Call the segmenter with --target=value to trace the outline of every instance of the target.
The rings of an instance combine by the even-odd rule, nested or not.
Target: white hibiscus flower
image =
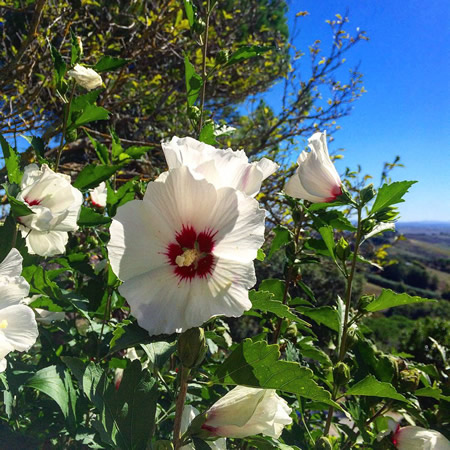
[[[22,268],[22,258],[20,254],[16,249],[12,249],[6,257],[0,264],[0,372],[4,371],[7,365],[5,357],[10,352],[15,350],[20,352],[27,351],[35,342],[38,336],[38,329],[34,314],[31,308],[21,303],[29,292],[29,286],[25,279],[21,276]]]
[[[30,253],[45,256],[51,256],[65,252],[65,246],[68,240],[68,231],[74,231],[78,229],[77,221],[79,216],[83,197],[79,190],[71,186],[70,177],[53,171],[45,164],[40,168],[33,163],[25,168],[21,184],[21,191],[17,198],[25,203],[34,213],[18,218],[22,235],[26,240],[27,247]]]
[[[106,206],[107,202],[107,191],[106,184],[105,182],[101,182],[97,187],[89,190],[91,198],[91,200],[94,206],[103,208]]]
[[[88,90],[92,90],[96,88],[101,87],[103,82],[101,77],[95,70],[76,64],[73,69],[68,71],[67,75],[75,79],[76,83]]]
[[[123,283],[118,290],[127,300],[140,326],[146,329],[151,335],[178,332],[203,324],[213,316],[222,315],[236,317],[252,307],[247,292],[256,282],[253,260],[264,239],[264,223],[265,211],[259,208],[257,201],[239,191],[226,187],[218,189],[206,180],[196,178],[186,166],[164,173],[164,181],[150,182],[143,200],[135,200],[127,203],[119,208],[111,226],[111,238],[108,249],[112,269]]]
[[[285,186],[284,190],[286,194],[292,197],[304,199],[314,203],[326,202],[330,202],[334,200],[342,194],[341,181],[336,169],[329,156],[326,139],[326,132],[321,133],[317,132],[308,140],[310,151],[303,151],[300,155],[297,161],[299,166],[294,175],[290,178]]]
[[[183,138],[173,137],[170,142],[163,142],[162,146],[169,169],[186,166],[200,174],[217,188],[224,187],[232,187],[254,197],[260,190],[262,181],[275,172],[279,166],[267,158],[263,158],[257,162],[249,163],[245,152],[241,150],[237,151],[230,149],[222,150],[188,137]]]

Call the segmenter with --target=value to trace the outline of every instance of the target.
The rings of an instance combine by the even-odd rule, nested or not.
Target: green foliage
[[[367,311],[372,312],[383,310],[393,307],[423,302],[435,302],[436,300],[410,296],[404,293],[402,294],[398,294],[388,289],[383,289],[382,293],[371,303],[366,307]]]
[[[401,401],[406,403],[407,399],[404,396],[398,393],[395,389],[390,383],[382,382],[378,381],[374,376],[368,375],[367,377],[352,386],[346,391],[346,395],[365,396],[373,396],[377,397],[388,398]]]
[[[279,360],[280,353],[278,345],[269,345],[264,342],[254,342],[247,338],[234,350],[228,358],[216,371],[217,382],[224,384],[238,384],[269,389],[275,389],[296,394],[296,395],[334,406],[330,393],[318,385],[314,380],[312,371],[296,363]]]
[[[16,150],[12,148],[10,144],[5,140],[4,136],[0,134],[0,143],[4,158],[9,182],[12,183],[20,184],[22,173],[20,169],[19,156]]]
[[[404,201],[402,197],[406,194],[411,186],[417,182],[415,181],[403,181],[401,182],[396,182],[389,184],[384,184],[379,190],[374,203],[371,209],[371,214],[374,214],[394,204],[400,203]]]
[[[107,180],[120,169],[120,165],[100,165],[89,165],[85,166],[83,170],[79,173],[76,179],[72,185],[78,189],[84,190],[98,186],[101,182]]]

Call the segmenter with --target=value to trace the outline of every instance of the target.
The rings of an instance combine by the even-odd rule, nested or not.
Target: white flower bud
[[[73,69],[68,71],[67,73],[70,77],[74,78],[77,83],[83,87],[88,90],[92,90],[96,88],[101,87],[103,82],[101,76],[97,72],[90,68],[87,68],[78,64],[76,64]]]

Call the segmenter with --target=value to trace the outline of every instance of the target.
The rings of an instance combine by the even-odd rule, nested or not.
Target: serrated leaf
[[[273,229],[275,236],[272,241],[268,257],[271,258],[274,253],[283,246],[289,242],[290,242],[291,237],[291,233],[286,227],[279,225]]]
[[[193,106],[197,99],[201,89],[203,85],[203,81],[201,77],[195,72],[195,68],[190,62],[186,55],[184,59],[185,67],[185,80],[187,96],[187,100],[188,106]]]
[[[88,104],[83,110],[80,116],[76,118],[74,122],[69,125],[67,129],[67,133],[71,131],[82,125],[95,121],[100,120],[105,120],[109,118],[109,112],[105,108],[92,104]]]
[[[0,132],[0,143],[4,159],[8,177],[9,182],[19,184],[22,178],[22,173],[20,169],[20,158],[18,153],[6,140]]]
[[[105,55],[101,57],[101,58],[96,64],[93,68],[96,72],[101,72],[114,70],[124,66],[124,65],[128,64],[129,60],[121,58],[112,57],[110,56]]]
[[[126,155],[131,158],[134,159],[138,159],[149,151],[154,147],[148,146],[131,146],[124,150]]]
[[[436,387],[423,387],[425,388],[418,389],[414,391],[414,395],[421,397],[429,397],[433,398],[437,400],[441,400],[442,399],[448,402],[450,402],[450,396],[448,396],[442,395],[442,390]]]
[[[246,60],[263,54],[268,51],[273,49],[273,47],[264,47],[256,45],[251,46],[244,46],[240,48],[231,54],[227,62],[224,67],[232,66],[231,65],[242,62]]]
[[[148,357],[148,360],[150,364],[150,368],[153,369],[160,370],[170,357],[176,350],[176,346],[173,342],[169,343],[169,342],[162,341],[148,344],[141,344],[142,349],[144,350]]]
[[[215,146],[219,145],[216,139],[214,131],[214,124],[211,122],[207,122],[203,127],[200,133],[199,137],[199,141],[203,142],[207,144]]]
[[[307,326],[311,326],[308,323],[302,320],[290,311],[289,307],[285,305],[280,301],[274,300],[274,296],[271,292],[265,291],[259,291],[251,290],[249,293],[249,297],[252,303],[254,309],[265,312],[270,312],[274,314],[278,317],[295,321],[300,322]]]
[[[415,181],[401,181],[388,184],[384,184],[379,190],[376,198],[371,210],[371,214],[376,212],[391,205],[399,203],[404,202],[403,197],[408,191],[411,186],[417,182]]]
[[[393,307],[425,302],[436,302],[437,300],[433,299],[429,299],[416,296],[411,296],[405,293],[396,293],[389,289],[383,289],[381,294],[371,303],[365,309],[370,312],[374,312],[384,310]]]
[[[34,149],[36,156],[38,160],[41,164],[46,162],[45,155],[45,146],[44,141],[40,137],[20,135],[32,146],[33,150]]]
[[[4,259],[8,254],[11,249],[13,244],[13,240],[16,233],[17,224],[16,223],[12,216],[7,216],[3,224],[0,224],[0,262],[4,260]]]
[[[27,380],[26,385],[46,394],[54,400],[59,406],[65,417],[67,417],[69,413],[69,397],[65,386],[64,379],[65,377],[64,370],[59,369],[54,365],[42,369],[35,373],[32,377]]]
[[[61,55],[57,49],[52,45],[50,46],[51,52],[51,54],[54,65],[54,75],[56,83],[59,85],[64,77],[65,74],[67,70],[66,65]]]
[[[315,321],[319,325],[323,324],[334,331],[339,332],[339,321],[338,312],[334,309],[328,306],[324,306],[320,307],[310,308],[302,306],[296,306],[296,310]]]
[[[72,114],[74,112],[83,111],[86,107],[90,105],[94,105],[102,89],[96,89],[82,95],[80,95],[72,99],[70,106],[70,118]]]
[[[314,374],[311,370],[297,363],[278,360],[280,359],[279,345],[268,345],[265,341],[254,342],[250,339],[245,339],[218,368],[215,374],[217,378],[216,382],[227,385],[232,385],[236,384],[267,389],[274,389],[292,393],[297,395],[340,408],[331,398],[331,394],[316,383],[313,378]]]
[[[398,393],[394,387],[389,383],[379,381],[372,375],[368,375],[362,380],[350,387],[344,395],[352,395],[359,396],[357,395],[389,398],[405,402],[409,401],[402,395]]]
[[[75,188],[82,190],[93,188],[99,185],[103,181],[107,180],[118,170],[123,166],[119,165],[94,165],[90,164],[85,166],[79,174],[73,184]]]
[[[109,154],[108,149],[105,145],[95,139],[85,130],[85,132],[90,140],[99,159],[102,164],[109,164],[110,162]]]
[[[89,208],[82,206],[81,209],[80,215],[77,222],[78,226],[89,227],[103,225],[111,223],[111,218],[103,215]]]

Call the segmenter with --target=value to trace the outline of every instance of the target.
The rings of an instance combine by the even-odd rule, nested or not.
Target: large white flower
[[[112,269],[123,283],[118,290],[127,300],[140,326],[148,330],[151,335],[178,332],[200,325],[214,316],[221,315],[236,317],[252,307],[247,292],[256,282],[253,260],[264,239],[264,210],[259,208],[257,201],[239,191],[228,187],[219,189],[204,179],[195,178],[188,167],[181,167],[164,174],[163,179],[149,184],[143,200],[135,200],[127,203],[119,208],[111,226],[111,238],[108,249]]]
[[[51,256],[65,252],[65,246],[68,240],[68,231],[74,231],[78,229],[77,221],[79,216],[83,197],[80,191],[71,186],[70,177],[53,171],[45,164],[40,168],[34,164],[26,166],[21,183],[21,191],[17,198],[27,204],[34,214],[23,216],[18,219],[21,225],[22,236],[26,238],[26,243],[30,253],[45,256]]]
[[[187,430],[189,426],[192,421],[200,412],[194,407],[190,405],[185,405],[183,410],[181,422],[181,434],[183,435]],[[209,447],[214,450],[226,450],[226,439],[220,438],[213,441],[208,441],[206,442]],[[188,444],[183,446],[179,450],[195,450],[195,447],[193,443]]]
[[[105,182],[101,182],[96,188],[92,189],[89,190],[91,198],[91,200],[94,206],[100,207],[104,208],[106,206],[107,202],[107,191],[106,184]]]
[[[6,361],[5,356],[12,351],[27,351],[35,342],[38,336],[38,329],[34,314],[31,308],[21,303],[29,292],[29,286],[25,279],[21,276],[22,266],[22,258],[20,254],[16,249],[12,249],[0,265],[0,372],[4,371],[6,367]]]
[[[342,194],[340,178],[329,156],[327,147],[326,136],[326,132],[321,133],[317,132],[308,140],[309,144],[310,152],[304,151],[301,153],[297,161],[299,166],[295,173],[289,180],[285,186],[284,190],[286,194],[292,197],[304,199],[315,203],[332,201]]]
[[[276,171],[279,166],[267,158],[263,158],[257,162],[249,163],[245,152],[241,150],[237,151],[230,149],[222,150],[188,137],[183,138],[173,137],[170,142],[163,142],[162,146],[169,169],[186,166],[200,174],[217,187],[232,187],[254,197],[260,190],[262,181]]]
[[[450,442],[446,437],[437,431],[415,426],[408,426],[406,427],[398,427],[392,438],[392,440],[396,448],[400,450],[450,450]]]
[[[90,68],[87,68],[78,64],[76,64],[73,69],[68,71],[67,73],[70,77],[74,78],[76,82],[87,90],[91,90],[102,86],[102,78],[97,72]]]
[[[213,405],[206,413],[206,420],[201,428],[214,436],[241,438],[258,434],[262,434],[276,438],[279,438],[285,426],[291,424],[292,420],[290,416],[292,409],[288,406],[286,401],[277,395],[275,390],[254,388],[242,386],[237,386]]]

